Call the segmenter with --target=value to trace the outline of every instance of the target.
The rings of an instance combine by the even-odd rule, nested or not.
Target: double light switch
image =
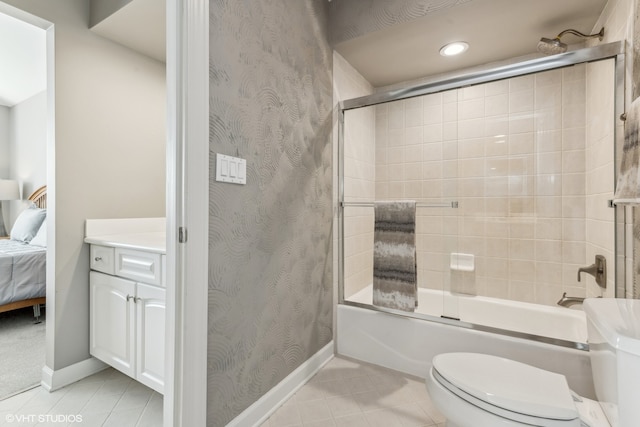
[[[216,181],[233,183],[238,184],[246,184],[246,159],[239,158],[216,153]]]

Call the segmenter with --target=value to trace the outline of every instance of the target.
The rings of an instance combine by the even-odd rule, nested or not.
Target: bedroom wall
[[[5,106],[0,106],[0,179],[8,179],[9,177],[10,154],[9,133],[9,108]],[[3,219],[7,230],[10,230],[10,215],[9,211],[10,207],[9,202],[0,202],[3,203]]]
[[[225,425],[331,341],[332,337],[332,57],[326,36],[326,0],[297,0],[293,1],[210,1],[210,176],[215,178],[215,152],[247,158],[247,184],[242,186],[210,181],[208,366],[207,425],[213,427]]]
[[[10,153],[9,116],[10,108],[5,106],[0,106],[0,179],[9,179]]]
[[[166,100],[165,68],[163,64],[103,38],[89,31],[89,0],[2,0],[9,4],[54,23],[55,29],[55,182],[48,183],[53,192],[55,211],[55,290],[47,295],[55,295],[54,344],[55,352],[47,354],[47,367],[58,370],[89,358],[88,271],[88,245],[83,243],[84,223],[87,218],[149,217],[165,215],[165,111]]]
[[[9,176],[22,184],[22,200],[26,199],[33,191],[46,183],[46,150],[47,130],[46,126],[47,112],[47,96],[46,91],[38,94],[12,107],[10,111],[9,123],[10,143],[10,166]],[[13,225],[17,216],[29,205],[24,201],[11,201],[9,228]]]

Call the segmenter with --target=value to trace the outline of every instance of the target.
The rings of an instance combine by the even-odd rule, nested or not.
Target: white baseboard
[[[324,347],[285,378],[268,392],[229,423],[225,427],[235,427],[258,426],[268,419],[274,412],[313,376],[328,362],[334,357],[334,342],[332,341]]]
[[[82,361],[61,369],[55,371],[47,366],[43,367],[42,372],[42,377],[41,386],[48,391],[54,391],[105,369],[108,368],[108,365],[92,357]]]

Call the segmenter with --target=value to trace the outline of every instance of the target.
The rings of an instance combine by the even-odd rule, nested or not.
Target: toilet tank
[[[640,371],[640,300],[603,298],[585,300],[583,307],[586,314],[589,349],[594,384],[597,397],[612,427],[635,427],[640,426]]]

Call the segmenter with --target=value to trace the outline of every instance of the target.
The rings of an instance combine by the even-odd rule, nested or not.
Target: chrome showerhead
[[[568,45],[564,43],[559,39],[566,34],[572,34],[584,38],[592,38],[597,37],[602,40],[604,33],[604,26],[598,33],[587,35],[573,29],[569,29],[562,31],[559,35],[552,39],[542,37],[538,43],[537,48],[538,51],[547,55],[557,54],[562,53],[567,51]]]

